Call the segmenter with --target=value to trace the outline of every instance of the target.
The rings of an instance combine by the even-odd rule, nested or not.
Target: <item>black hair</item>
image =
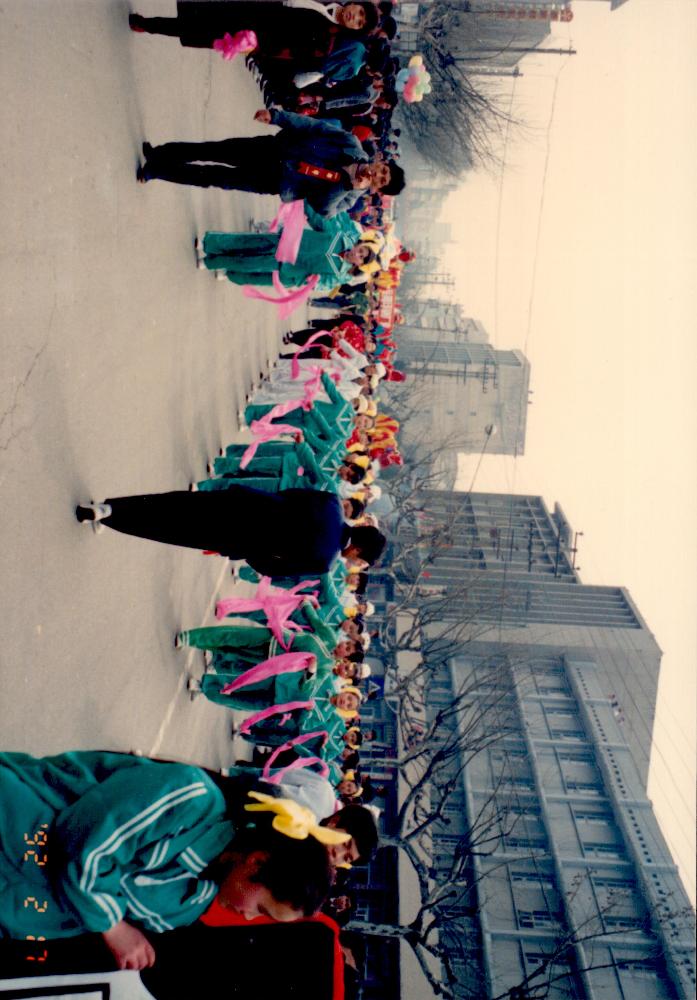
[[[365,13],[365,24],[359,31],[368,33],[374,30],[377,26],[379,22],[379,13],[374,3],[370,2],[361,2],[361,0],[348,0],[348,2],[354,2],[359,4],[363,9]]]
[[[359,852],[358,864],[366,864],[374,854],[378,844],[378,832],[374,818],[369,809],[359,805],[348,805],[333,814],[333,828],[345,831],[351,835]],[[320,825],[327,825],[327,821],[323,820]]]
[[[383,18],[380,27],[381,29],[390,40],[394,39],[397,33],[397,23],[394,17],[388,15]]]
[[[360,552],[360,557],[372,565],[379,559],[382,554],[386,544],[386,538],[378,529],[371,525],[359,525],[351,528],[350,540],[349,544],[357,546]]]
[[[231,855],[247,855],[258,850],[267,855],[251,880],[266,887],[276,900],[302,912],[306,916],[311,916],[318,910],[329,891],[332,881],[332,871],[329,861],[326,847],[310,836],[303,840],[294,839],[278,832],[271,826],[274,816],[269,813],[246,814],[247,818],[254,816],[254,821],[248,819],[248,825],[237,831],[226,850],[202,872],[202,876],[221,884],[233,866]]]
[[[353,733],[353,738],[355,742],[355,746],[361,746],[363,741],[363,735],[360,730]],[[346,744],[349,745],[351,744]]]
[[[357,649],[352,653],[346,655],[342,658],[351,661],[349,662],[358,663],[363,663],[365,654],[362,648],[361,649]]]
[[[348,482],[354,485],[358,484],[365,478],[366,470],[346,460],[344,464],[349,473],[348,478]]]
[[[355,519],[365,512],[365,504],[358,499],[350,497],[348,501],[351,507],[351,518]]]
[[[387,185],[381,188],[381,194],[396,195],[402,192],[406,184],[405,174],[403,168],[396,164],[394,160],[389,160],[385,161],[390,168],[390,179]]]
[[[360,765],[360,756],[358,752],[354,750],[351,754],[344,758],[342,758],[341,765],[341,770],[355,770]]]

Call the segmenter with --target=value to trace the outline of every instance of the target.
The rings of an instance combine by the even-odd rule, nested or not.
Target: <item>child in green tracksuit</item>
[[[0,753],[0,938],[37,941],[37,962],[42,960],[42,941],[99,931],[121,967],[138,969],[154,963],[154,948],[134,924],[156,933],[195,922],[217,895],[222,904],[251,918],[265,911],[285,921],[314,911],[330,885],[327,855],[321,844],[294,840],[294,845],[304,844],[302,858],[289,839],[273,831],[268,815],[251,814],[249,827],[239,828],[220,785],[204,770],[183,764],[158,762],[126,754],[91,751],[66,753],[41,759],[22,753]],[[259,868],[253,880],[244,865],[254,851],[282,863],[289,849],[294,853],[286,861],[305,871],[295,888],[281,888]]]

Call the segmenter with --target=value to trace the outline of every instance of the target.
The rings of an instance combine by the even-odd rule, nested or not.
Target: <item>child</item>
[[[75,936],[87,932],[100,932],[121,968],[140,969],[154,964],[155,950],[135,924],[155,933],[195,922],[216,897],[221,905],[251,919],[263,913],[283,922],[316,912],[331,884],[326,831],[308,827],[301,841],[281,834],[268,813],[250,813],[233,819],[225,797],[212,777],[202,770],[185,764],[158,762],[125,754],[85,751],[37,759],[22,753],[0,753],[0,879],[3,889],[0,905],[0,937],[37,940]]]

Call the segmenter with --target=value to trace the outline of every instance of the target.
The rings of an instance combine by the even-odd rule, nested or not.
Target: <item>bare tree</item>
[[[405,124],[410,140],[422,157],[443,173],[456,177],[475,164],[491,168],[500,165],[500,152],[506,132],[512,126],[520,128],[520,123],[511,115],[503,97],[497,93],[490,81],[485,87],[482,77],[468,73],[465,63],[459,61],[452,53],[453,34],[457,32],[459,49],[470,47],[475,51],[481,44],[478,18],[472,14],[463,16],[449,3],[437,0],[428,6],[419,20],[415,49],[420,53],[431,76],[432,93],[420,103],[409,104],[401,103],[399,112]],[[513,35],[510,40],[501,39],[502,51],[514,41]]]

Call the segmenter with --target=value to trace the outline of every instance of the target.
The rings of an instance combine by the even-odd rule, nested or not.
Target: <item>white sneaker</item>
[[[215,278],[218,281],[226,281],[226,273],[223,269],[219,269],[214,272]]]
[[[198,483],[196,482],[190,482],[188,487],[188,491],[194,493],[198,492],[199,490]]]
[[[198,270],[203,271],[207,270],[205,262],[203,258],[198,258],[196,266]]]
[[[184,648],[187,644],[186,640],[183,633],[177,632],[175,636],[174,643],[175,649],[179,649]]]
[[[97,503],[92,502],[78,505],[76,509],[76,517],[80,523],[94,523],[112,515],[112,509],[110,505],[105,503]]]

